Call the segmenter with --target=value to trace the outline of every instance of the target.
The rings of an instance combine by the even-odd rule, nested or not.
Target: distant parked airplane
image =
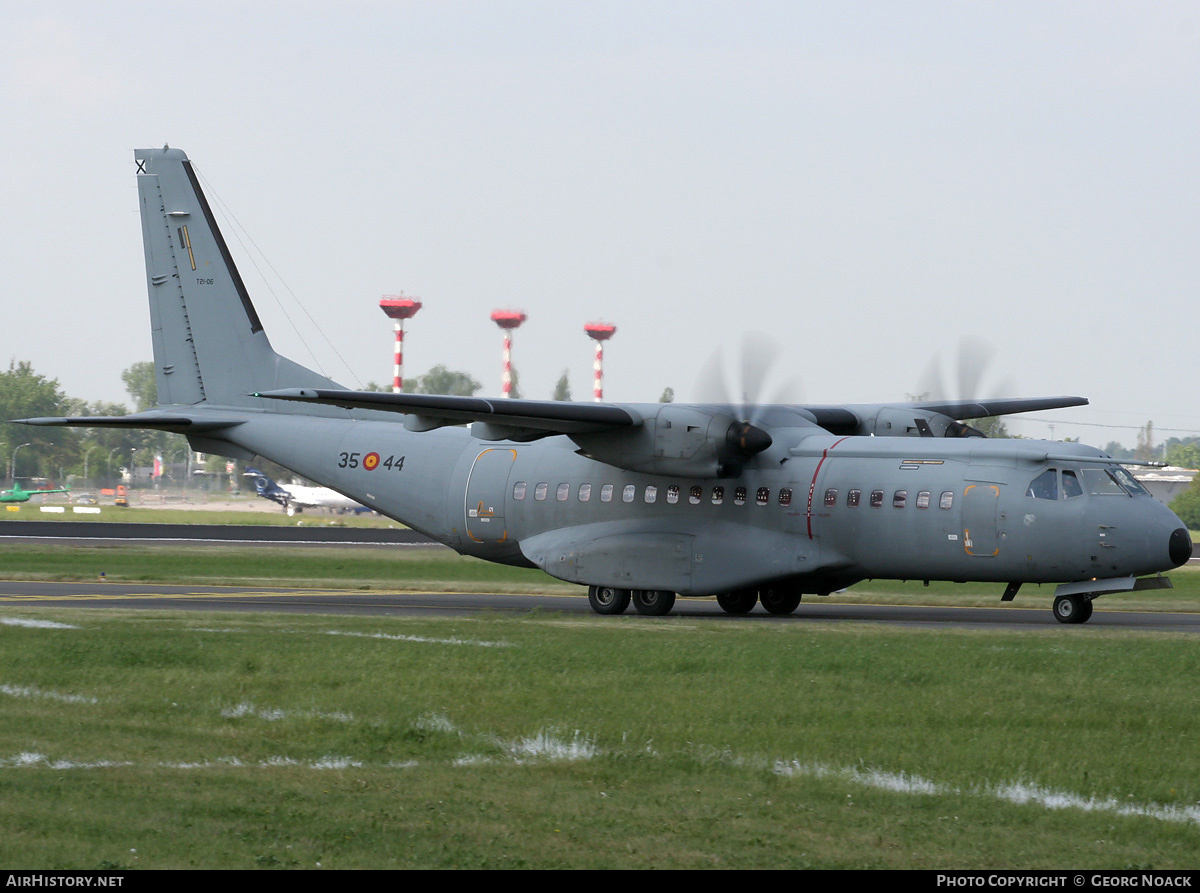
[[[281,486],[258,469],[248,468],[243,476],[252,478],[258,496],[274,501],[281,505],[290,517],[308,508],[329,508],[344,512],[349,511],[362,512],[370,510],[353,500],[329,488],[298,485]]]

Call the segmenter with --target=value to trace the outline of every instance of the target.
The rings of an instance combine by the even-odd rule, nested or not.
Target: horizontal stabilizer
[[[12,420],[17,423],[35,426],[66,427],[95,427],[161,430],[182,433],[198,433],[228,428],[242,424],[244,419],[215,417],[208,414],[200,415],[190,415],[173,412],[153,411],[122,416],[44,417]]]

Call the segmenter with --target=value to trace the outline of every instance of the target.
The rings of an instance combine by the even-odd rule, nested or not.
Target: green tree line
[[[57,381],[35,371],[29,361],[13,361],[0,376],[0,456],[7,481],[43,479],[62,484],[73,478],[93,480],[107,484],[119,482],[122,468],[152,464],[155,455],[162,455],[164,462],[183,461],[188,447],[184,437],[162,432],[109,428],[38,427],[14,424],[11,419],[48,416],[121,416],[131,412],[125,404],[101,401],[89,402],[66,395]],[[156,388],[152,362],[136,363],[121,374],[136,411],[156,405]]]

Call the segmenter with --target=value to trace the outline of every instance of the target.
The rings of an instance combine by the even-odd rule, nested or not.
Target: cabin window
[[[540,501],[545,500],[548,492],[548,483],[544,482],[539,482],[535,487],[534,496],[535,500]]]
[[[783,506],[790,506],[792,497],[792,490],[789,488],[781,488],[779,495],[779,504]]]
[[[666,492],[666,500],[668,504],[675,504],[678,502],[680,494],[680,487],[677,485],[668,485]]]
[[[907,499],[907,490],[896,490],[893,495],[893,500],[892,504],[894,508],[905,508]]]
[[[724,495],[724,487],[719,485],[713,487],[711,497],[712,504],[719,505],[723,503]]]
[[[742,505],[745,503],[747,494],[746,488],[740,486],[735,488],[733,502],[734,500],[735,505]]]
[[[939,504],[940,509],[945,510],[951,509],[953,505],[954,495],[953,491],[945,491],[941,493]]]
[[[565,501],[569,498],[570,486],[568,483],[560,483],[556,489],[556,499],[561,502]]]
[[[581,502],[589,502],[592,489],[592,485],[589,483],[584,483],[579,486],[578,493],[578,500]]]
[[[650,504],[655,503],[657,496],[657,487],[653,485],[646,485],[644,492],[644,499],[645,503]]]
[[[827,507],[833,507],[836,505],[838,494],[838,490],[834,488],[830,488],[825,491],[824,498],[824,505]]]
[[[873,490],[870,494],[869,503],[872,508],[878,508],[882,506],[883,502],[884,494],[882,490]]]
[[[702,487],[698,485],[695,485],[690,488],[689,495],[689,502],[694,505],[700,503],[702,496]]]
[[[930,505],[931,495],[931,491],[920,491],[917,496],[916,501],[916,507],[919,509],[928,509]]]
[[[634,501],[636,494],[636,486],[632,484],[629,484],[624,486],[622,493],[622,501],[626,503],[630,503]]]
[[[847,498],[847,507],[855,507],[859,506],[861,499],[861,490],[857,489],[852,489],[848,491]]]
[[[1048,500],[1058,500],[1057,469],[1049,468],[1038,475],[1030,484],[1026,495],[1030,497]]]
[[[601,489],[600,498],[601,502],[607,503],[612,501],[614,489],[614,485],[610,484],[604,484]]]
[[[513,493],[513,499],[519,501],[525,498],[527,490],[527,482],[520,481],[514,484]]]
[[[756,503],[759,505],[768,505],[770,497],[770,492],[769,488],[761,487],[756,490]]]
[[[1062,473],[1062,486],[1064,498],[1068,499],[1083,495],[1083,490],[1075,471],[1065,470]]]

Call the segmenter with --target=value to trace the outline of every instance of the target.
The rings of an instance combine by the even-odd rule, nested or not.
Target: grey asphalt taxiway
[[[105,583],[16,582],[0,581],[0,613],[6,607],[106,608],[395,616],[448,615],[476,612],[514,613],[549,612],[593,616],[582,586],[577,594],[512,594],[416,592],[365,592],[317,589]],[[749,615],[734,617],[724,614],[713,598],[679,598],[670,617],[646,619],[701,618],[729,622],[871,622],[924,627],[963,627],[1004,630],[1059,627],[1046,604],[1039,607],[945,607],[828,603],[816,598],[803,602],[793,615],[773,616],[758,608]],[[1200,635],[1200,614],[1141,612],[1109,610],[1099,607],[1085,628],[1194,633]]]

